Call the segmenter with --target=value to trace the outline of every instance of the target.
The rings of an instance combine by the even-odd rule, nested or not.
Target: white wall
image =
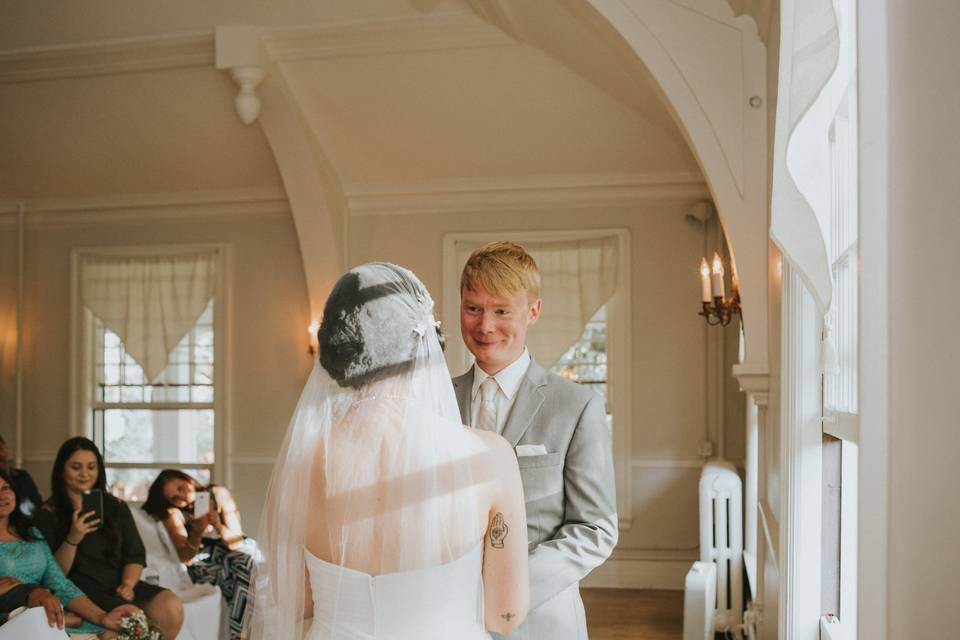
[[[25,466],[37,481],[42,493],[48,496],[50,467],[59,444],[69,436],[70,254],[75,247],[220,242],[230,246],[232,258],[229,361],[231,375],[229,435],[234,456],[233,483],[247,530],[255,534],[270,470],[295,402],[312,362],[307,350],[308,311],[303,270],[290,212],[274,207],[261,213],[245,205],[246,214],[203,217],[202,206],[196,218],[140,221],[136,219],[97,221],[100,212],[78,214],[90,220],[27,227],[25,252],[24,454]],[[12,341],[3,337],[11,333],[15,277],[15,229],[6,215],[0,223],[0,339],[0,431],[14,445]]]
[[[889,227],[889,438],[887,551],[888,573],[888,638],[956,638],[959,626],[956,615],[957,577],[960,566],[960,499],[957,495],[957,457],[960,450],[960,420],[956,403],[960,341],[954,322],[960,315],[960,291],[957,286],[956,246],[960,235],[960,180],[956,177],[960,161],[960,75],[956,72],[960,53],[960,6],[954,0],[932,0],[921,3],[893,0],[888,3],[889,49]],[[873,267],[865,254],[862,270]],[[872,424],[862,424],[861,431],[870,429]]]

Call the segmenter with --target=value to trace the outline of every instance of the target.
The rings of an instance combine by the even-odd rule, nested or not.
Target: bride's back
[[[334,427],[325,442],[318,448],[310,482],[310,513],[305,546],[310,553],[321,560],[372,575],[421,569],[450,562],[468,553],[482,541],[488,519],[494,483],[483,475],[492,468],[490,450],[483,438],[458,423],[421,409],[415,401],[397,394],[397,385],[381,384],[371,386]]]

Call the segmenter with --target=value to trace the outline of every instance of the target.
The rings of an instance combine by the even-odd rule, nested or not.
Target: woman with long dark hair
[[[39,532],[19,509],[20,497],[16,494],[12,480],[5,470],[0,470],[0,612],[7,613],[20,606],[43,607],[50,626],[59,628],[72,627],[71,632],[99,633],[105,629],[116,630],[122,618],[139,610],[131,604],[124,604],[114,608],[108,613],[92,601],[64,575]],[[111,633],[103,633],[102,638],[113,637]]]
[[[164,469],[150,486],[147,499],[142,508],[156,520],[163,522],[182,562],[187,564],[190,577],[196,583],[205,583],[219,586],[229,605],[230,638],[240,638],[246,630],[252,609],[252,600],[249,596],[254,563],[250,548],[245,546],[239,514],[234,498],[225,487],[213,485],[205,487],[190,475],[175,469]],[[209,509],[205,514],[197,515],[195,508],[197,495],[202,492],[209,492]]]
[[[60,447],[53,467],[51,479],[52,497],[35,513],[35,523],[42,533],[64,573],[98,605],[107,609],[126,603],[136,604],[159,625],[164,638],[175,638],[183,622],[183,604],[172,591],[139,580],[146,562],[145,549],[127,505],[107,492],[103,458],[93,441],[83,437],[75,437],[68,440]],[[91,512],[82,512],[82,494],[93,489],[99,489],[103,498],[103,514],[102,521]]]

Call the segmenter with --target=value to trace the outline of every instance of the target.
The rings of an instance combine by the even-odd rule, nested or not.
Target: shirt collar
[[[515,395],[528,369],[531,359],[528,351],[525,347],[523,353],[512,363],[493,376],[502,392],[510,399]],[[476,399],[481,383],[490,376],[474,363],[474,375],[471,399]]]

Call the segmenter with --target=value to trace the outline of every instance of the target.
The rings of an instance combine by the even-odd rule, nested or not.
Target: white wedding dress
[[[431,639],[486,640],[490,638],[483,625],[483,591],[480,571],[482,563],[482,544],[478,544],[474,549],[456,560],[433,567],[374,576],[358,571],[328,563],[307,552],[306,561],[313,594],[314,616],[308,640],[399,639]]]
[[[303,635],[306,603],[313,601],[313,613],[308,640],[425,639],[486,640],[482,583],[483,541],[488,521],[490,476],[487,449],[463,427],[432,314],[433,301],[414,275],[396,266],[376,263],[357,267],[339,281],[329,300],[337,299],[346,287],[355,287],[354,304],[324,311],[328,322],[343,322],[345,339],[358,340],[357,350],[376,352],[374,373],[358,384],[339,382],[318,362],[305,385],[274,468],[260,530],[265,561],[258,567],[252,638],[259,640],[299,640]]]

